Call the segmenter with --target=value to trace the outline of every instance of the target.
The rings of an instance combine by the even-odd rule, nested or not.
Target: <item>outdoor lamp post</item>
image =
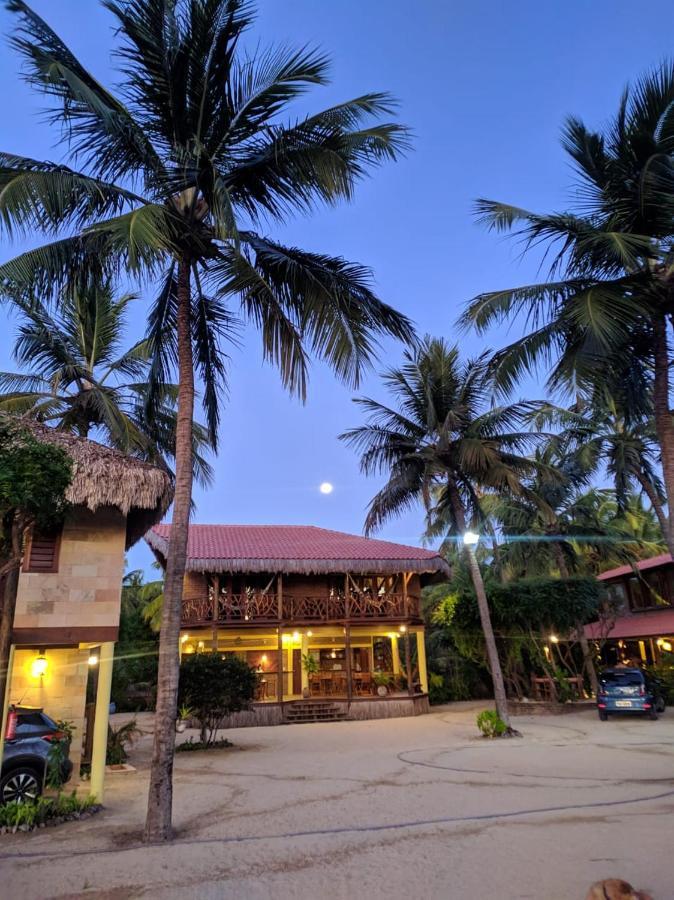
[[[479,534],[471,531],[466,531],[463,536],[463,543],[467,548],[472,549],[476,547],[479,542],[480,538]]]

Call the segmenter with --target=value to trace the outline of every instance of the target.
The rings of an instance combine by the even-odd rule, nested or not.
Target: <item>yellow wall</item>
[[[18,629],[118,626],[125,550],[126,519],[119,511],[109,508],[94,513],[78,507],[64,525],[60,547],[58,573],[21,573],[14,627]]]
[[[84,728],[84,720],[89,649],[46,649],[44,654],[48,662],[46,675],[35,678],[31,672],[32,664],[37,655],[37,650],[16,648],[10,687],[10,703],[40,707],[52,718],[73,721],[75,728],[70,756],[74,766],[72,784],[77,783]]]

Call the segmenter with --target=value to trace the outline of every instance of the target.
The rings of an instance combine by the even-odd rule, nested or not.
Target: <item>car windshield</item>
[[[602,672],[600,678],[602,685],[609,687],[616,686],[637,686],[644,683],[644,678],[641,672],[626,671],[624,672],[613,671],[615,672]]]

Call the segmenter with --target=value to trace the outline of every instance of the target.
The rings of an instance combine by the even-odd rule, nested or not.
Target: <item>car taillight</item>
[[[16,729],[18,716],[15,709],[10,708],[8,712],[5,739],[8,740],[13,740],[16,736]]]
[[[54,732],[54,733],[42,735],[42,739],[48,742],[57,741],[62,740],[65,735],[63,732]]]

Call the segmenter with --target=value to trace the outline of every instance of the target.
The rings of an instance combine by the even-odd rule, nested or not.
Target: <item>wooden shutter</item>
[[[58,571],[58,562],[61,532],[57,531],[45,533],[34,532],[31,537],[24,564],[24,571],[34,573],[54,573]]]

